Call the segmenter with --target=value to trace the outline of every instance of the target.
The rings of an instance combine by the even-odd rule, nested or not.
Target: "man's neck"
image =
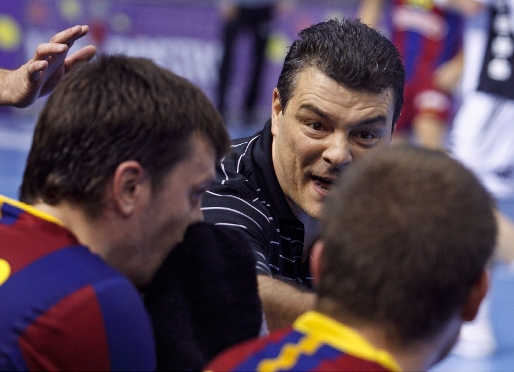
[[[96,222],[91,220],[81,208],[75,205],[65,202],[61,202],[56,205],[51,205],[44,203],[36,203],[32,207],[58,219],[77,239],[80,243],[88,248],[92,252],[98,254],[103,257],[107,254],[110,245],[108,236],[102,232],[101,223]]]

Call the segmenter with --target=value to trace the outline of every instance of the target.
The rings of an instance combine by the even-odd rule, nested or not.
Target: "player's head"
[[[331,192],[323,211],[319,267],[315,269],[319,276],[317,284],[320,309],[335,309],[333,315],[351,324],[366,324],[383,329],[389,337],[400,345],[429,338],[443,331],[452,320],[471,320],[475,315],[479,304],[487,288],[487,278],[484,269],[495,245],[496,229],[492,198],[472,173],[462,165],[443,152],[405,146],[381,150],[363,157],[352,165]]]
[[[229,150],[230,140],[221,118],[212,104],[199,88],[182,78],[146,59],[117,56],[102,56],[81,69],[67,74],[47,102],[38,120],[21,187],[20,198],[27,203],[37,205],[42,204],[60,211],[65,224],[93,251],[127,276],[139,287],[145,286],[171,250],[182,240],[188,225],[202,219],[201,200],[203,194],[211,185],[215,177],[215,161]]]
[[[176,163],[188,156],[194,151],[189,141],[195,133],[213,145],[217,159],[228,151],[229,138],[221,118],[206,96],[196,87],[186,80],[146,59],[117,56],[100,56],[97,60],[67,75],[58,86],[44,107],[37,123],[20,193],[21,199],[29,203],[40,201],[53,205],[63,200],[82,206],[92,218],[97,216],[104,206],[104,188],[120,163],[131,159],[140,163],[151,179],[153,187],[157,190],[163,178]]]

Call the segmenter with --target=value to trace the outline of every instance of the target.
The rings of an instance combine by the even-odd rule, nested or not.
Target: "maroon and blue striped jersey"
[[[155,368],[155,348],[150,321],[139,294],[130,281],[78,242],[76,238],[54,218],[22,203],[0,196],[0,335],[0,370],[150,370]]]
[[[405,100],[403,109],[397,124],[397,130],[401,132],[410,128],[415,118],[419,115],[426,115],[437,119],[443,122],[448,122],[453,106],[451,93],[441,89],[434,81],[437,69],[458,55],[462,48],[463,42],[463,16],[458,12],[438,7],[433,0],[392,0],[392,41],[401,53],[407,76],[404,95]]]
[[[457,12],[436,6],[432,0],[394,0],[392,12],[392,41],[401,53],[407,74],[407,81],[417,76],[426,74],[428,69],[433,73],[439,66],[452,58],[461,50],[463,42],[463,16]]]

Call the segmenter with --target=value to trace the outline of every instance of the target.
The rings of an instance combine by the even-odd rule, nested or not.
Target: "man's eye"
[[[372,133],[367,131],[366,131],[364,131],[360,133],[360,137],[363,139],[373,139],[377,137]]]
[[[320,131],[323,130],[323,126],[319,123],[312,123],[308,125],[312,128],[312,129],[316,131]]]

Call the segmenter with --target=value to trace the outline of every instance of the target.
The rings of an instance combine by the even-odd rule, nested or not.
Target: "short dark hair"
[[[319,285],[319,297],[336,303],[340,316],[357,321],[367,321],[389,330],[395,340],[403,343],[427,338],[441,331],[453,315],[463,306],[472,286],[477,283],[494,248],[497,229],[493,211],[494,201],[471,171],[443,152],[407,146],[394,147],[373,151],[359,159],[343,174],[340,183],[331,190],[322,217],[322,238],[326,245],[322,258]]]
[[[394,125],[400,114],[404,99],[405,71],[400,54],[395,46],[385,36],[356,19],[343,18],[341,21],[333,19],[316,24],[301,31],[298,38],[292,43],[286,56],[277,86],[280,101],[284,112],[290,98],[294,93],[298,74],[307,67],[314,67],[325,74],[338,83],[350,89],[374,93],[380,93],[390,88],[393,90],[395,106],[393,120]]]
[[[190,155],[189,140],[196,132],[212,144],[218,159],[229,151],[230,139],[220,115],[202,91],[187,80],[157,65],[148,59],[128,57],[120,55],[111,56],[103,55],[81,68],[66,75],[47,102],[38,119],[20,190],[20,200],[32,204],[41,201],[53,205],[63,200],[81,205],[90,217],[94,217],[101,211],[104,195],[104,186],[120,163],[127,160],[137,160],[150,175],[154,191],[158,188],[163,178],[175,164]]]

